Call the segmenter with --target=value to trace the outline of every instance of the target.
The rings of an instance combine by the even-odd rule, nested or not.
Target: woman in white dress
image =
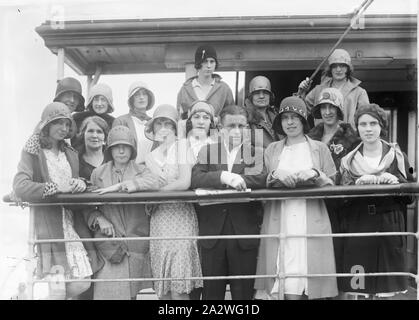
[[[274,121],[273,126],[277,133],[287,136],[283,140],[270,144],[265,153],[265,163],[269,174],[267,180],[268,187],[279,188],[294,188],[300,186],[316,186],[333,185],[333,181],[336,171],[333,160],[327,147],[324,143],[312,140],[305,135],[308,131],[307,112],[304,101],[297,97],[287,97],[281,103],[278,115]],[[287,274],[335,273],[335,265],[332,238],[305,238],[289,238],[285,240],[284,252],[279,256],[277,255],[279,243],[278,239],[261,239],[257,269],[257,275],[268,274],[276,274],[278,270]],[[261,234],[282,234],[332,233],[326,206],[322,200],[291,199],[293,200],[277,200],[267,202],[264,209],[264,217]],[[301,299],[305,298],[314,299],[337,296],[336,277],[319,278],[289,277],[284,280],[285,299]],[[255,279],[256,299],[274,299],[278,297],[279,281],[275,277],[266,279]]]

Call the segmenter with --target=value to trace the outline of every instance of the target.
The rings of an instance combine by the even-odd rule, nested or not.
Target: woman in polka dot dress
[[[169,191],[189,189],[191,178],[191,170],[194,163],[193,155],[185,140],[177,141],[176,136],[177,111],[172,105],[161,105],[156,110],[153,117],[145,126],[145,135],[150,139],[159,143],[158,147],[146,156],[146,164],[149,169],[160,177],[160,190]],[[153,278],[174,278],[201,277],[202,273],[197,245],[197,240],[151,240],[150,245],[151,265]],[[157,237],[198,236],[198,222],[193,204],[177,202],[175,203],[153,205],[148,207],[151,215],[150,228],[150,237]],[[203,286],[203,280],[176,280],[172,281],[154,281],[154,288],[159,299],[188,300],[192,290]]]

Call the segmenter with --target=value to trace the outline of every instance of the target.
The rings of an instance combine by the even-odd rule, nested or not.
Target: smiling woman
[[[269,174],[267,180],[268,187],[275,188],[294,188],[298,186],[318,186],[333,185],[336,169],[327,147],[324,143],[310,139],[304,134],[308,131],[307,122],[307,110],[304,101],[297,97],[293,96],[283,99],[280,105],[279,113],[274,122],[274,129],[285,135],[285,139],[270,144],[265,153],[265,161]],[[332,238],[291,238],[285,240],[282,262],[277,254],[279,243],[277,239],[262,238],[260,243],[257,274],[273,274],[279,272],[295,274],[307,274],[336,273]],[[261,234],[274,234],[285,233],[294,234],[331,233],[331,227],[326,206],[322,199],[305,200],[300,198],[290,200],[277,200],[268,202],[265,207]],[[285,299],[316,299],[336,296],[338,292],[336,277],[325,277],[319,278],[311,277],[309,278],[285,278]],[[255,284],[257,291],[256,299],[275,299],[279,290],[279,281],[274,279],[256,279]]]
[[[369,103],[368,92],[359,86],[361,81],[353,77],[352,75],[354,68],[349,53],[343,49],[337,49],[330,55],[325,71],[324,70],[325,76],[320,84],[315,87],[305,98],[306,103],[308,104],[309,110],[311,110],[319,98],[321,92],[324,88],[331,87],[338,89],[344,97],[342,107],[343,117],[343,121],[348,123],[355,127],[354,122],[354,113],[358,106]],[[309,87],[311,83],[306,79],[300,83],[299,87],[306,91]]]
[[[98,116],[105,120],[110,128],[111,127],[115,118],[109,114],[115,110],[114,106],[112,90],[110,86],[104,83],[100,83],[93,86],[90,91],[87,102],[86,111],[78,112],[73,115],[75,121],[79,130],[82,121],[88,117],[93,116]]]
[[[81,124],[78,136],[77,136],[80,166],[80,176],[89,181],[93,169],[104,163],[104,149],[110,126],[104,120],[98,116],[93,116],[85,119]]]

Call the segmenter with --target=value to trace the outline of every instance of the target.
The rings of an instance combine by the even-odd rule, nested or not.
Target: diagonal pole
[[[331,49],[328,54],[321,62],[314,71],[309,78],[309,83],[311,83],[314,78],[321,69],[331,55],[340,44],[345,37],[353,27],[356,23],[358,19],[365,11],[371,4],[374,0],[364,0],[360,7],[356,9],[353,17],[350,24],[345,31],[340,37],[333,47]],[[308,91],[308,89],[306,90],[299,88],[299,89],[296,95],[302,98],[304,98]]]

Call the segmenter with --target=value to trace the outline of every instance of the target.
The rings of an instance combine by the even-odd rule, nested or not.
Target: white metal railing
[[[415,196],[419,195],[419,183],[409,183],[395,186],[367,186],[331,187],[312,189],[274,190],[261,190],[253,191],[249,194],[237,193],[199,197],[195,196],[189,191],[172,194],[181,199],[177,201],[194,202],[206,202],[226,200],[230,202],[241,201],[265,201],[281,199],[316,198],[367,197],[376,196],[402,196],[406,195]],[[225,239],[251,239],[274,238],[280,240],[277,253],[281,258],[284,253],[285,240],[291,238],[357,237],[411,236],[417,239],[418,264],[419,266],[419,227],[417,232],[378,232],[356,233],[310,234],[282,234],[234,235],[200,236],[156,237],[126,237],[104,238],[84,238],[72,240],[68,239],[35,239],[33,211],[31,208],[29,227],[30,231],[29,242],[29,255],[32,256],[35,245],[44,243],[122,241],[196,240]],[[59,280],[63,283],[76,282],[126,282],[151,281],[198,280],[244,279],[277,278],[279,282],[278,299],[284,299],[284,283],[286,278],[307,277],[358,277],[381,276],[403,276],[415,279],[417,287],[417,300],[419,300],[419,274],[408,272],[345,273],[305,274],[287,274],[283,272],[283,265],[276,274],[264,275],[209,276],[203,277],[166,278],[80,279],[67,279]],[[153,193],[155,199],[151,199],[144,193],[139,193],[129,196],[124,195],[122,200],[120,194],[111,194],[103,197],[99,202],[96,194],[94,202],[90,196],[81,197],[77,195],[62,195],[56,198],[54,202],[25,203],[24,205],[32,206],[55,205],[84,205],[142,203],[168,203],[176,201],[168,193]],[[34,283],[52,282],[46,279],[33,279],[33,265],[29,266],[28,273],[29,297],[32,297]]]

